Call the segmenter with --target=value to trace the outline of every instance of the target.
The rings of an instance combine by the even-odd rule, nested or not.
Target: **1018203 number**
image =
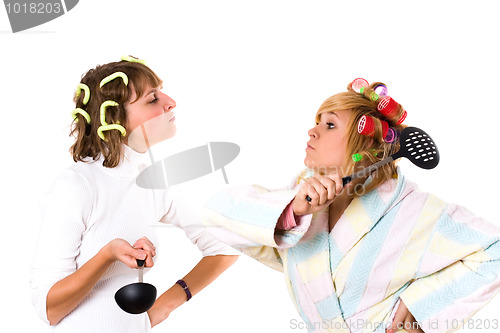
[[[34,2],[30,3],[19,3],[15,2],[13,3],[7,3],[6,7],[8,14],[54,14],[52,13],[58,14],[63,11],[62,6],[60,2],[48,3],[38,3]]]

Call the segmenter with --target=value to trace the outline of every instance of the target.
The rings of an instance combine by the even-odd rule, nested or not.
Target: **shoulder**
[[[56,177],[47,191],[38,198],[38,206],[43,217],[56,221],[60,220],[63,222],[71,216],[75,216],[87,218],[89,217],[96,197],[88,177],[80,171],[78,166],[74,165],[64,170]]]
[[[92,175],[91,166],[82,162],[78,162],[60,172],[53,182],[49,190],[49,194],[59,194],[69,197],[91,195],[92,193],[92,189],[91,182],[93,178]]]
[[[398,173],[397,178],[389,181],[386,183],[391,183],[391,185],[398,193],[399,200],[397,201],[413,202],[416,204],[420,203],[424,204],[423,209],[436,208],[443,210],[447,204],[444,200],[433,194],[425,191],[422,191],[416,183],[408,179],[398,169]]]
[[[407,202],[407,206],[411,206],[420,207],[419,211],[419,215],[428,219],[433,219],[449,226],[453,225],[462,226],[459,228],[468,228],[483,232],[485,234],[496,235],[500,235],[500,228],[488,221],[478,216],[463,206],[453,203],[449,203],[438,196],[434,194],[420,190],[416,184],[408,180],[404,180],[404,189],[400,195],[401,201]]]

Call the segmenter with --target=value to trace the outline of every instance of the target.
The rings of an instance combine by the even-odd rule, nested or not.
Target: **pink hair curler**
[[[351,87],[355,92],[359,93],[363,90],[360,89],[368,87],[369,85],[368,81],[362,78],[357,78],[351,82]]]
[[[379,85],[374,88],[375,93],[379,96],[382,97],[388,96],[387,95],[387,91],[388,93],[387,87],[384,85]]]

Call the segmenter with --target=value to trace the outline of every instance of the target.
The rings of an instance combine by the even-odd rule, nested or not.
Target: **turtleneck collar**
[[[114,168],[108,168],[104,167],[106,172],[120,177],[127,178],[132,178],[136,177],[147,167],[152,164],[151,159],[149,152],[141,153],[134,150],[128,146],[124,144],[123,147],[123,152],[124,152],[122,161]],[[104,159],[101,155],[99,162],[101,166]]]

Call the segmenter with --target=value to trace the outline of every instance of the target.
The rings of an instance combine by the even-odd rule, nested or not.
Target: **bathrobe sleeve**
[[[462,207],[454,205],[446,205],[442,213],[434,226],[433,232],[423,256],[420,261],[415,281],[402,293],[400,297],[426,333],[451,332],[461,328],[463,322],[467,326],[467,320],[488,303],[500,291],[500,228],[474,215]]]
[[[179,197],[179,194],[173,194],[172,191],[166,191],[164,201],[166,214],[160,219],[160,222],[173,225],[183,230],[187,238],[191,240],[192,243],[198,247],[204,257],[208,256],[225,255],[239,255],[240,253],[231,247],[215,238],[203,227],[199,213],[199,207],[197,207],[193,204],[188,202],[188,198]],[[184,204],[182,204],[180,199],[183,199]]]
[[[309,227],[312,215],[303,216],[297,219],[297,225],[289,230],[276,230],[278,220],[289,203],[293,200],[298,188],[290,188],[278,190],[271,190],[256,185],[233,188],[216,195],[209,200],[203,209],[204,226],[218,239],[274,269],[282,271],[283,267],[280,251],[295,245],[302,237]]]

